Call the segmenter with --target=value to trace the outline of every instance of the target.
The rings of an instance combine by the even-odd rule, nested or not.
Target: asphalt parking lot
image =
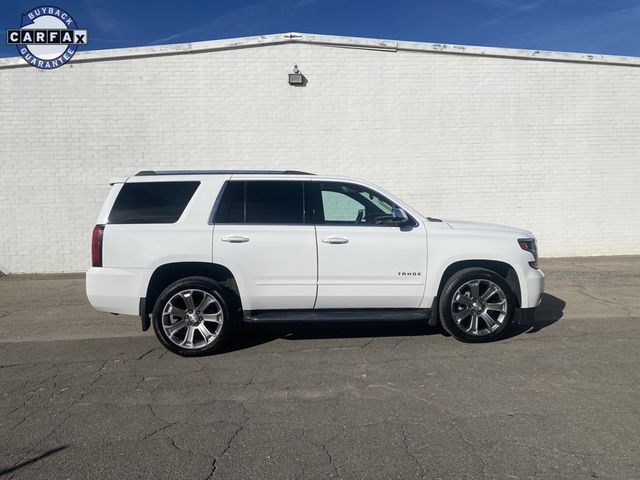
[[[0,477],[14,478],[321,479],[485,479],[640,478],[640,310],[637,305],[640,288],[640,256],[584,259],[555,259],[541,262],[547,276],[547,292],[533,324],[516,329],[503,341],[480,345],[462,344],[418,323],[250,327],[222,354],[198,359],[183,359],[165,351],[150,332],[140,333],[138,318],[96,313],[86,302],[82,275],[7,276],[0,278]]]

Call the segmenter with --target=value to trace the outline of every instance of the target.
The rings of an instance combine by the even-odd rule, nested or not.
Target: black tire
[[[234,303],[229,292],[212,279],[205,277],[188,277],[177,281],[167,287],[158,297],[155,303],[152,316],[152,322],[155,334],[164,347],[172,352],[182,356],[191,357],[208,355],[217,351],[226,340],[230,333],[234,319],[230,314],[229,305]],[[169,301],[178,303],[181,299],[180,292],[195,291],[185,296],[191,297],[191,301],[200,303],[200,299],[204,299],[203,291],[213,297],[214,302],[202,312],[203,317],[188,318],[175,316],[177,318],[163,317]],[[198,325],[202,322],[209,333],[212,324],[217,330],[218,324],[208,320],[202,321],[205,316],[212,317],[218,315],[218,305],[222,316],[222,322],[215,334],[215,338],[208,341],[201,332]],[[197,325],[183,327],[175,331],[174,336],[170,338],[165,328],[179,324],[178,318],[182,318],[186,322],[200,319]],[[186,340],[187,329],[195,329],[190,342],[181,347],[179,339]],[[184,306],[188,316],[195,315],[195,311],[189,310],[185,301]],[[205,312],[216,307],[215,313],[206,314]],[[181,336],[184,330],[185,338]],[[203,344],[198,347],[196,343]],[[175,319],[175,323],[170,323]]]
[[[515,312],[516,302],[515,296],[503,277],[490,270],[482,268],[468,268],[459,271],[452,275],[446,282],[440,295],[439,308],[439,317],[443,329],[460,341],[471,343],[479,343],[497,340],[504,335],[512,321]],[[482,300],[482,294],[493,290],[492,284],[499,287],[507,304],[501,307],[505,312],[490,311],[483,309],[488,303],[492,306],[501,304],[502,298],[498,292],[487,298],[490,300]],[[466,290],[470,282],[474,283],[478,280],[479,290],[478,301],[471,302],[473,298],[470,288],[464,295],[460,294],[459,289]],[[454,318],[454,310],[457,311],[458,317],[464,317],[457,322]],[[489,315],[490,319],[484,320],[483,314]],[[464,301],[455,301],[454,294],[460,300],[464,299]],[[469,309],[468,315],[465,307]]]

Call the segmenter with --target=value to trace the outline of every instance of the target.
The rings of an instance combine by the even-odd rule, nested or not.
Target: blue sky
[[[51,0],[52,4],[65,9],[74,17],[79,27],[89,29],[90,46],[82,49],[99,49],[194,41],[294,31],[300,32],[448,43],[640,56],[640,0],[394,0],[262,0],[258,1],[224,0],[197,1],[191,0],[150,2],[130,0]],[[2,0],[0,4],[0,28],[2,32],[0,56],[16,56],[16,47],[7,45],[4,29],[20,27],[21,13],[41,4],[34,1]]]

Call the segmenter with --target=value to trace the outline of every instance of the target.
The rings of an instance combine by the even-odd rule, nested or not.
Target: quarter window
[[[113,224],[130,224],[173,223],[178,220],[201,182],[146,182],[142,183],[124,183],[115,201],[109,216],[108,223]]]

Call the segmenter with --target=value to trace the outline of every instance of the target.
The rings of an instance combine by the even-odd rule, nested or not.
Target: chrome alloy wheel
[[[500,286],[489,280],[483,279],[475,279],[462,284],[453,295],[451,303],[451,311],[453,319],[462,331],[472,336],[484,336],[493,333],[504,323],[508,310],[507,296]]]
[[[165,305],[162,315],[162,327],[168,339],[177,346],[187,349],[198,349],[206,346],[213,342],[220,332],[224,319],[222,307],[216,298],[211,294],[205,291],[196,289],[190,289],[177,292]]]

